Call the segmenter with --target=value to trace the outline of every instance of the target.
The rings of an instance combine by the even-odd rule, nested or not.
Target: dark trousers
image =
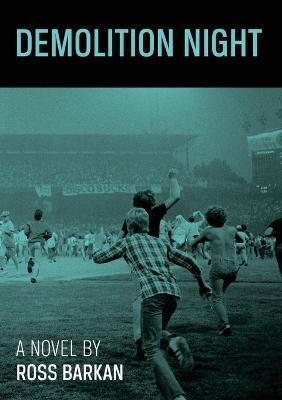
[[[49,260],[53,260],[55,258],[56,254],[56,249],[55,247],[53,248],[48,248],[48,258]]]
[[[156,382],[161,392],[166,399],[172,400],[179,395],[184,395],[184,392],[175,377],[160,347],[160,342],[163,332],[166,328],[171,317],[176,309],[178,299],[176,296],[165,294],[158,294],[142,301],[142,318],[141,329],[143,346],[149,361],[153,364]]]
[[[279,269],[281,275],[282,277],[282,243],[279,243],[279,244],[275,246],[275,253]]]

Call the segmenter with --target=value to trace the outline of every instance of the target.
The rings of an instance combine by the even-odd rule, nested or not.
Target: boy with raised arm
[[[212,298],[213,307],[219,321],[219,334],[225,336],[231,336],[231,329],[226,308],[224,304],[224,293],[229,285],[236,280],[237,274],[239,269],[236,258],[236,245],[235,240],[242,241],[235,227],[225,225],[226,219],[226,215],[225,211],[222,207],[212,206],[206,212],[205,217],[209,225],[206,229],[204,229],[196,239],[191,243],[192,247],[196,247],[200,243],[208,241],[210,243],[211,251],[211,259],[210,282],[212,293],[211,300]]]
[[[156,237],[159,237],[160,231],[160,224],[168,210],[176,204],[180,199],[180,187],[177,178],[177,169],[171,168],[168,173],[169,185],[169,196],[165,201],[157,205],[156,204],[156,198],[154,193],[150,190],[141,191],[136,193],[133,198],[133,207],[144,208],[149,216],[149,235]],[[136,353],[135,358],[137,361],[141,361],[145,360],[145,354],[142,347],[141,334],[141,296],[137,290],[136,297],[133,303],[133,336],[136,347]],[[126,219],[123,224],[121,232],[119,234],[119,238],[125,237],[128,233]]]
[[[143,346],[149,360],[153,363],[156,381],[165,398],[171,400],[185,400],[183,390],[176,379],[160,348],[160,341],[163,331],[167,326],[170,319],[176,309],[180,294],[178,286],[170,268],[170,261],[189,270],[194,276],[199,284],[200,294],[204,296],[210,294],[210,289],[203,280],[201,271],[193,258],[182,252],[171,247],[158,238],[149,235],[149,214],[142,208],[132,208],[127,215],[126,222],[129,235],[119,240],[108,250],[95,252],[93,258],[96,263],[105,263],[123,257],[131,267],[140,284],[142,300],[142,319],[141,330]],[[168,347],[177,357],[181,367],[186,369],[194,362],[189,347],[184,338],[171,335],[166,332],[164,336],[168,341]]]

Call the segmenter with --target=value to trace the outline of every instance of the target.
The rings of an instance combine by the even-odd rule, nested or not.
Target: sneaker
[[[136,353],[134,357],[135,360],[138,361],[145,361],[146,359],[146,357],[144,351],[142,347],[142,343],[141,339],[139,339],[135,342],[136,344]]]
[[[227,323],[223,325],[219,330],[219,335],[224,336],[230,336],[232,335],[231,326]]]
[[[34,266],[34,262],[32,258],[30,258],[27,265],[27,269],[28,273],[32,273],[33,268]]]
[[[185,338],[180,336],[177,336],[172,338],[169,343],[169,350],[178,361],[180,367],[187,372],[192,372],[192,371],[194,367],[194,359],[190,348]]]

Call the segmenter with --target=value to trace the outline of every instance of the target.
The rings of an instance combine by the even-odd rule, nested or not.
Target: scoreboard
[[[251,156],[252,168],[253,184],[257,187],[260,192],[265,193],[271,191],[282,189],[282,130],[276,130],[247,137],[250,155]]]

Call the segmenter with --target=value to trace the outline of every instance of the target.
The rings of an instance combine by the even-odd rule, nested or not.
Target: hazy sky
[[[0,134],[128,134],[156,133],[171,134],[188,134],[199,135],[191,152],[191,162],[192,166],[203,161],[206,162],[216,157],[228,160],[233,169],[245,177],[250,177],[250,166],[246,138],[247,133],[244,124],[249,121],[249,135],[282,127],[282,121],[276,114],[282,107],[282,89],[269,89],[265,88],[255,89],[169,89],[136,89],[132,88],[108,89],[43,88],[7,89],[1,88],[0,93]]]

